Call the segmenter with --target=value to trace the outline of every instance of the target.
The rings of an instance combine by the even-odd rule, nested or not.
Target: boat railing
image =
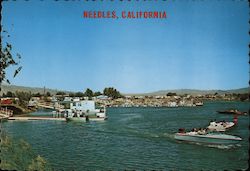
[[[13,116],[13,110],[7,109],[7,106],[6,108],[2,108],[1,106],[0,110],[0,114],[9,116],[9,117]]]

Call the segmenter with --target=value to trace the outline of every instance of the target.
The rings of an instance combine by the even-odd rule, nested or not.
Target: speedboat
[[[180,133],[176,133],[174,136],[175,139],[180,141],[195,142],[199,143],[214,144],[234,144],[239,142],[243,139],[241,138],[236,136],[224,134],[212,133],[208,133],[200,134],[197,132],[178,132]]]
[[[243,112],[239,111],[236,109],[232,109],[228,110],[222,111],[217,111],[218,113],[225,114],[230,114],[243,115],[247,115],[247,112]]]
[[[234,122],[227,122],[223,121],[217,122],[213,121],[212,123],[211,121],[208,127],[207,126],[208,130],[213,131],[223,132],[230,128],[231,128],[236,125],[235,124]]]

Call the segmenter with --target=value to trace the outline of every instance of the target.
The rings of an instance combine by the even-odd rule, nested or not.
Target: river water
[[[249,108],[249,103],[245,102],[205,102],[204,106],[200,107],[159,108],[107,108],[108,120],[100,122],[78,123],[59,121],[8,121],[3,124],[3,128],[14,138],[22,138],[30,143],[35,152],[46,158],[55,170],[123,170],[127,169],[146,170],[227,170],[245,169],[248,168],[248,151],[249,145],[248,141],[249,129],[249,116],[239,116],[238,125],[226,133],[242,137],[244,140],[237,145],[217,146],[185,143],[174,140],[173,135],[181,127],[189,130],[193,128],[206,127],[211,119],[233,121],[233,115],[217,114],[216,110],[224,110],[232,108],[236,108],[242,111],[247,111]],[[44,115],[49,114],[48,111],[38,111],[32,115]]]

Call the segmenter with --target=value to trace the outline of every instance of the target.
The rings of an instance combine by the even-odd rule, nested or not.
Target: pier
[[[66,121],[66,119],[65,118],[61,118],[49,117],[40,117],[30,116],[28,117],[9,117],[8,120],[24,121],[33,120],[44,120],[59,121]]]
[[[22,121],[39,120],[43,120],[60,121],[66,121],[66,119],[60,115],[53,115],[52,113],[52,117],[50,116],[13,116],[13,110],[6,109],[8,108],[6,107],[4,108],[0,108],[0,120],[2,121],[11,120]]]
[[[56,105],[50,102],[39,102],[38,104],[37,102],[37,107],[39,107],[47,109],[52,109],[59,110],[63,108],[61,105]]]
[[[13,116],[13,111],[8,109],[7,107],[3,108],[4,107],[0,107],[0,115],[5,116]]]

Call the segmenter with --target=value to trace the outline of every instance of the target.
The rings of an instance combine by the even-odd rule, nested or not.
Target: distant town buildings
[[[148,95],[142,96],[143,95],[136,96],[130,95],[124,96],[117,98],[110,97],[102,94],[97,96],[91,97],[83,96],[81,97],[71,96],[67,94],[48,96],[41,96],[37,97],[35,96],[31,96],[29,101],[27,101],[26,106],[30,108],[35,108],[41,106],[48,106],[51,108],[57,109],[66,107],[66,109],[70,105],[75,104],[77,108],[85,104],[79,104],[83,100],[87,101],[89,100],[93,100],[101,106],[118,107],[183,107],[202,106],[204,101],[213,100],[231,101],[236,100],[244,101],[248,100],[248,94],[210,94],[200,95],[202,94],[194,95],[188,94],[182,95],[178,95],[175,93],[169,93],[165,95],[158,95],[152,96]],[[18,102],[24,100],[16,97],[1,97],[1,105],[16,104],[20,103]]]

